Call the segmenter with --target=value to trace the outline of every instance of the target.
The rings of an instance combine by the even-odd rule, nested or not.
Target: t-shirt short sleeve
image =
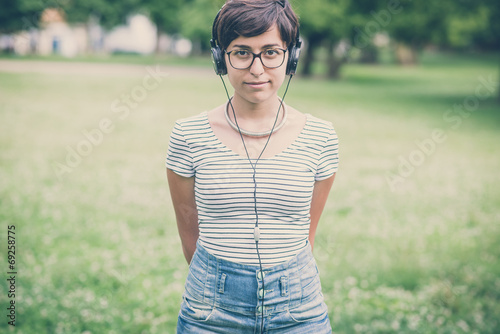
[[[333,127],[330,126],[327,132],[327,135],[323,149],[318,160],[318,166],[316,171],[315,180],[320,181],[328,178],[335,174],[338,168],[339,158],[338,151],[339,145],[338,141],[338,137]]]
[[[182,125],[177,121],[171,134],[168,149],[166,161],[166,167],[174,172],[179,175],[185,177],[193,177],[195,174],[192,152],[188,143],[185,136]]]

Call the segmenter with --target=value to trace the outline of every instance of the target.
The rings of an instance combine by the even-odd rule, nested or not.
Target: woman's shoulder
[[[184,127],[184,126],[188,126],[205,122],[207,118],[207,111],[206,111],[201,112],[201,113],[183,118],[178,119],[175,123]]]
[[[304,129],[303,133],[306,138],[315,142],[319,142],[324,143],[330,140],[337,140],[337,134],[331,121],[326,120],[318,117],[308,113],[306,114],[307,120]]]
[[[209,127],[207,116],[207,111],[200,112],[201,113],[183,118],[176,120],[173,130],[174,133],[182,134],[186,136],[190,136],[207,132]]]
[[[323,129],[328,130],[332,129],[333,131],[333,126],[332,122],[318,117],[308,113],[306,115],[307,119],[307,123],[310,127]]]
[[[172,136],[179,138],[181,137],[190,142],[199,140],[207,136],[210,132],[210,127],[207,120],[207,112],[205,111],[198,114],[176,120],[174,126],[172,130]]]

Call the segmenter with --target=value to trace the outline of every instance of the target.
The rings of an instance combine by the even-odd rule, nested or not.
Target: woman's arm
[[[310,216],[311,222],[310,221],[309,240],[312,249],[314,246],[314,241],[317,227],[320,217],[322,213],[331,188],[335,177],[335,174],[330,177],[324,180],[318,181],[315,182],[312,197],[310,212]]]
[[[179,175],[167,168],[167,176],[172,200],[175,212],[178,229],[182,244],[184,255],[188,263],[190,263],[196,248],[196,244],[199,235],[197,207],[196,206],[194,190],[194,177],[187,178]]]

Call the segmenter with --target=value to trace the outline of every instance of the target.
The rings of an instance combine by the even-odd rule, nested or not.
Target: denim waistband
[[[211,254],[198,243],[197,248],[190,265],[189,274],[186,283],[186,294],[191,298],[212,306],[222,308],[243,314],[260,314],[264,307],[264,314],[267,315],[293,308],[313,297],[320,288],[318,270],[309,244],[293,258],[284,263],[269,267],[263,267],[261,272],[260,267],[232,262],[217,257]]]

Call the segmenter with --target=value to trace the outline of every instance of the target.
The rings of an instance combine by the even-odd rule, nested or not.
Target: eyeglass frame
[[[238,68],[236,67],[232,64],[230,55],[233,51],[237,51],[238,50],[234,49],[230,51],[224,50],[224,52],[228,55],[228,59],[230,64],[234,69],[241,70],[245,70],[251,68],[256,58],[259,58],[263,66],[269,69],[273,69],[281,67],[284,63],[285,61],[286,53],[289,49],[278,48],[274,48],[274,49],[270,49],[264,50],[257,54],[252,52],[248,50],[243,50],[252,54],[253,58],[249,66],[245,68]],[[262,53],[271,50],[275,50],[275,49],[279,49],[279,50],[283,51],[283,57],[282,62],[280,65],[273,67],[269,67],[265,65],[261,57]]]

